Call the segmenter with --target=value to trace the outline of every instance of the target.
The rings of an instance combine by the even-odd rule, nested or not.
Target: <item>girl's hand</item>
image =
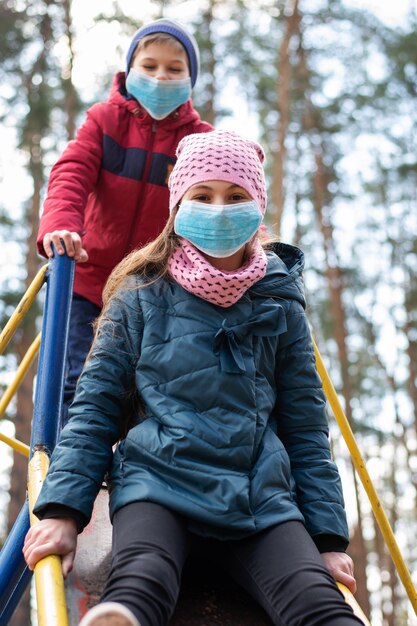
[[[321,556],[327,568],[334,578],[337,581],[344,584],[354,594],[356,591],[356,582],[354,576],[354,568],[352,559],[345,553],[341,552],[323,552]]]
[[[46,556],[55,555],[60,555],[62,558],[62,570],[64,579],[72,569],[76,550],[78,530],[75,520],[68,518],[55,518],[43,520],[31,527],[26,536],[23,549],[23,555],[30,570],[33,570],[37,562]]]
[[[51,244],[53,244],[57,253],[60,255],[64,255],[66,249],[68,256],[73,257],[76,262],[82,263],[88,261],[88,255],[86,251],[82,246],[82,242],[80,236],[75,232],[71,232],[67,230],[56,230],[50,233],[46,233],[43,239],[43,247],[48,258],[53,258],[53,253]],[[62,240],[65,243],[65,250],[62,244]]]

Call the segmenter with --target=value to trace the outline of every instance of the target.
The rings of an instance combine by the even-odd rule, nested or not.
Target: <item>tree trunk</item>
[[[286,140],[288,128],[290,121],[290,111],[291,97],[290,92],[292,71],[290,55],[290,42],[296,31],[299,18],[298,7],[298,0],[294,0],[292,12],[286,18],[284,35],[277,56],[277,73],[278,77],[277,86],[277,110],[279,114],[279,118],[277,130],[277,147],[273,156],[271,197],[274,208],[274,227],[276,236],[280,236],[282,216],[284,208],[285,196],[285,185],[284,180],[286,149]]]
[[[415,311],[411,308],[408,307],[407,297],[405,299],[405,305],[406,321],[403,328],[407,341],[407,345],[406,350],[409,362],[408,365],[409,370],[408,381],[408,390],[413,409],[414,423],[414,428],[417,435],[417,346],[416,342],[413,338],[415,331]]]
[[[412,479],[413,475],[413,468],[415,464],[415,454],[409,441],[406,434],[406,429],[401,419],[401,414],[397,399],[398,395],[401,391],[400,387],[396,382],[394,374],[389,373],[384,363],[380,357],[376,348],[376,335],[372,323],[367,321],[366,325],[367,331],[366,337],[369,345],[372,349],[374,359],[380,368],[384,373],[387,383],[392,395],[395,417],[395,421],[398,428],[397,438],[401,443],[405,452],[407,464],[407,470],[411,478],[411,484],[415,487],[414,498],[414,503],[415,517],[417,520],[417,482]],[[410,372],[415,367],[414,362],[410,367]],[[406,335],[408,330],[405,327],[404,331]]]
[[[342,297],[343,290],[342,275],[338,262],[334,243],[333,232],[327,200],[327,186],[329,181],[325,166],[322,142],[317,140],[320,135],[320,128],[315,119],[314,110],[310,97],[308,64],[302,38],[301,25],[301,19],[294,21],[298,29],[299,47],[299,64],[297,70],[299,79],[303,88],[305,108],[305,113],[303,117],[303,125],[307,135],[310,139],[310,144],[315,163],[315,169],[313,177],[313,202],[316,219],[322,235],[325,253],[326,275],[334,337],[337,344],[343,394],[347,419],[352,425],[351,389],[347,343],[346,317]],[[357,477],[352,464],[352,473],[354,484],[358,520],[351,549],[355,554],[355,572],[358,585],[357,598],[365,614],[370,615],[370,606],[366,575],[367,553],[362,528],[362,514]]]
[[[314,193],[314,207],[318,224],[322,234],[325,251],[326,265],[325,271],[329,295],[333,333],[338,349],[338,356],[341,373],[342,393],[344,398],[346,417],[352,425],[351,391],[347,345],[346,317],[342,299],[343,288],[341,271],[338,263],[334,244],[333,231],[329,216],[323,217],[327,184],[322,154],[312,146],[316,151],[315,156],[316,168],[313,181]],[[366,575],[367,553],[362,528],[362,509],[359,494],[359,486],[352,460],[351,462],[355,493],[358,522],[355,531],[355,541],[352,547],[355,564],[355,572],[357,583],[357,598],[359,603],[366,615],[370,616],[370,606]]]
[[[28,169],[33,183],[33,194],[26,211],[25,222],[28,232],[26,259],[26,270],[25,289],[32,282],[39,268],[36,245],[41,199],[41,192],[44,181],[44,172],[41,139],[48,127],[49,117],[45,112],[51,104],[45,100],[49,92],[45,87],[47,75],[49,44],[53,39],[51,20],[48,9],[53,0],[46,0],[44,13],[39,25],[39,35],[44,45],[39,55],[34,61],[33,65],[24,82],[29,110],[22,133],[22,145],[28,152]],[[28,372],[16,395],[17,406],[15,419],[16,429],[16,437],[29,444],[31,433],[31,424],[33,412],[33,390],[34,370],[32,366]],[[11,476],[10,499],[8,514],[8,529],[12,527],[25,500],[27,487],[27,459],[15,453]],[[20,361],[36,336],[36,328],[37,308],[35,303],[25,318],[20,330],[20,335],[16,348]],[[27,626],[30,622],[30,595],[27,589],[10,622],[10,626]],[[42,76],[42,81],[32,81],[33,76]]]
[[[397,590],[397,577],[396,568],[391,557],[387,554],[387,563],[389,575],[389,583],[391,595],[391,610],[388,614],[388,626],[395,626],[396,622],[395,617],[397,608],[399,604],[399,600]],[[397,467],[395,460],[397,457],[396,453],[397,447],[397,443],[394,439],[394,446],[393,457],[391,465],[390,479],[390,483],[393,502],[390,518],[390,522],[394,533],[395,534],[398,516],[397,515],[398,488],[396,472]]]
[[[68,42],[69,60],[64,79],[64,90],[65,94],[64,103],[64,109],[66,116],[66,131],[68,141],[74,138],[76,127],[77,101],[77,94],[72,80],[73,64],[74,59],[71,8],[72,0],[63,0],[65,26]]]
[[[216,107],[215,102],[217,93],[216,86],[215,72],[216,70],[216,62],[212,32],[213,15],[215,8],[216,0],[209,0],[207,8],[203,15],[203,26],[205,38],[205,50],[204,50],[206,58],[205,65],[205,75],[209,77],[205,88],[207,96],[205,101],[204,118],[207,122],[214,126],[216,121]]]
[[[381,575],[380,578],[381,580],[379,592],[381,597],[384,592],[384,588],[386,584],[385,579],[386,574],[388,571],[387,564],[388,566],[387,557],[387,550],[383,536],[375,517],[373,517],[374,537],[374,547],[377,558],[377,565]],[[382,619],[382,623],[384,626],[388,626],[390,619],[390,614],[387,613],[386,608],[386,602],[381,602],[380,608]]]
[[[385,601],[381,603],[382,622],[384,626],[396,626],[396,615],[399,604],[399,599],[397,590],[398,580],[395,566],[375,517],[374,519],[375,545],[378,561],[378,566],[381,573],[381,588],[380,593],[382,597],[386,597],[383,588],[388,586],[390,593],[390,604]],[[390,523],[394,531],[397,520],[396,505],[398,493],[395,462],[396,454],[394,450],[389,479],[393,501],[393,505],[390,514]]]

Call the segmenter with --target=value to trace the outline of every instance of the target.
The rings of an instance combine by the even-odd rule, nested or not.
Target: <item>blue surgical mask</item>
[[[256,201],[250,201],[228,205],[219,205],[209,204],[193,201],[183,201],[180,206],[175,218],[174,227],[176,234],[186,239],[202,252],[212,257],[223,258],[230,256],[236,252],[253,237],[262,221],[262,215]]]
[[[128,93],[134,97],[154,119],[159,120],[164,119],[177,108],[191,97],[191,81],[190,77],[178,80],[160,80],[142,73],[135,69],[131,68],[126,80],[126,86]]]

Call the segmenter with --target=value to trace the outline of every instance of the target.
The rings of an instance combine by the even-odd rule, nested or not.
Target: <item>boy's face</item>
[[[185,50],[181,47],[169,42],[162,43],[151,43],[136,53],[132,63],[131,67],[142,73],[160,80],[175,80],[189,78],[188,60]]]

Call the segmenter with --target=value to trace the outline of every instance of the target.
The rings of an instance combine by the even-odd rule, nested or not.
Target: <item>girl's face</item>
[[[206,181],[196,184],[189,188],[182,198],[182,201],[191,201],[217,205],[230,205],[242,202],[252,201],[252,197],[244,188],[226,181]],[[246,248],[248,244],[244,244],[239,250],[229,257],[217,258],[201,252],[213,267],[226,271],[233,271],[239,268],[243,265]]]
[[[151,43],[138,51],[134,57],[131,67],[142,73],[159,80],[174,80],[185,79],[189,77],[188,61],[186,53],[182,46],[167,42],[161,43]]]

